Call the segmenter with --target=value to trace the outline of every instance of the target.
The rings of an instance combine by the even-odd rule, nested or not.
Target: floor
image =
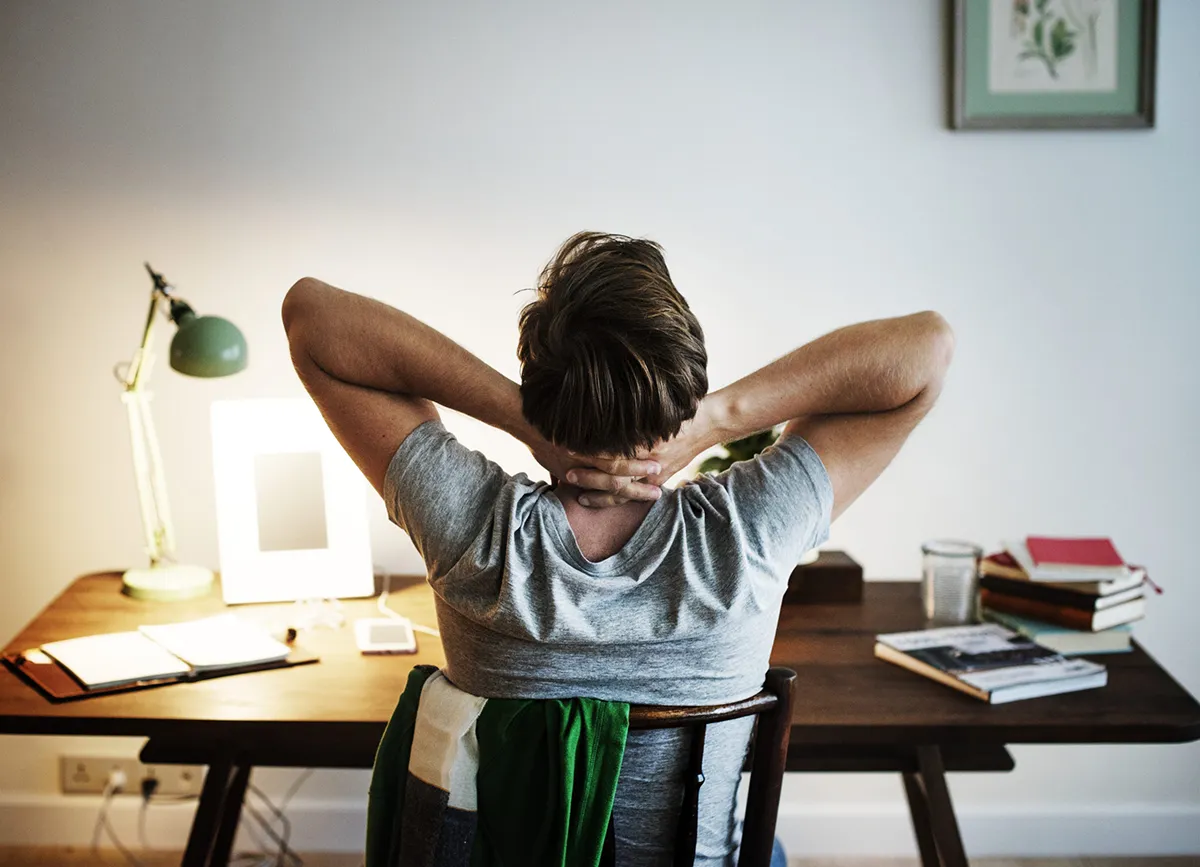
[[[971,867],[1200,867],[1200,855],[1164,858],[1147,857],[1113,858],[1101,857],[1012,859],[1008,858],[981,858],[971,859]],[[789,867],[919,867],[918,859],[894,858],[830,858],[826,859],[791,859]]]
[[[35,848],[0,848],[0,867],[111,867],[128,863],[114,850],[103,850],[97,859],[88,848],[39,847]],[[1175,857],[1006,859],[986,858],[971,859],[972,867],[1200,867],[1200,855]],[[792,859],[790,867],[919,867],[917,859],[895,858],[829,858],[825,859]],[[310,854],[304,856],[304,867],[359,867],[361,856],[350,854]],[[136,853],[143,867],[178,867],[181,853],[162,853],[150,854]]]

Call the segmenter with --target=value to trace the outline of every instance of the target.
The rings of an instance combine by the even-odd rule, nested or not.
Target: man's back
[[[390,517],[410,533],[429,567],[452,682],[469,693],[492,697],[559,698],[581,696],[649,704],[706,705],[745,698],[761,688],[788,573],[801,553],[826,538],[832,501],[829,479],[815,453],[799,437],[789,437],[763,455],[724,474],[663,492],[619,551],[595,563],[583,556],[562,502],[547,485],[508,475],[481,455],[463,447],[435,421],[418,427],[398,448],[383,484]],[[685,747],[680,731],[634,733],[629,739],[614,814],[620,864],[666,863],[677,817]],[[697,863],[724,864],[733,849],[733,808],[752,723],[751,719],[713,726],[706,743]]]
[[[335,435],[419,546],[435,589],[451,677],[463,688],[483,695],[599,697],[637,702],[690,704],[736,700],[752,694],[763,681],[785,577],[804,549],[824,539],[828,525],[879,476],[937,399],[954,350],[953,332],[932,312],[849,325],[815,340],[715,392],[709,392],[703,330],[671,279],[660,246],[647,240],[584,231],[568,239],[540,275],[533,300],[519,314],[519,385],[438,332],[399,310],[308,277],[289,289],[282,311],[294,366]],[[506,476],[482,457],[459,447],[439,429],[436,403],[455,409],[519,439],[554,479],[575,476],[592,506],[656,500],[620,550],[594,563],[582,556],[561,501],[544,485]],[[621,838],[643,833],[649,844],[664,839],[676,766],[655,767],[676,754],[638,739],[630,743],[616,817]],[[701,853],[723,855],[729,848],[733,795],[746,737],[706,748],[708,781],[702,791]],[[781,446],[720,476],[664,493],[658,486],[708,448],[787,423]],[[614,532],[582,535],[586,550],[607,554],[621,535]],[[642,795],[655,809],[633,810]]]

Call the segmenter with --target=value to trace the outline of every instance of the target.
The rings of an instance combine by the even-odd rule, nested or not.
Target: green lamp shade
[[[247,346],[243,333],[231,322],[218,316],[198,316],[188,311],[178,319],[179,328],[170,344],[170,366],[180,373],[198,377],[220,377],[237,373],[247,366]]]

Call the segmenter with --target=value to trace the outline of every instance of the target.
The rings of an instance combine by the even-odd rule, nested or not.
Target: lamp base
[[[127,570],[123,576],[123,592],[134,598],[159,602],[181,601],[204,596],[210,592],[215,575],[211,570],[198,566],[182,564],[167,564],[147,568]]]

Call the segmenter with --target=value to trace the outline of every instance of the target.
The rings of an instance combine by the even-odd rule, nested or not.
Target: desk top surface
[[[791,666],[798,676],[792,743],[835,744],[946,744],[1180,742],[1200,739],[1200,704],[1142,649],[1099,658],[1109,667],[1109,685],[1101,689],[993,707],[873,657],[874,634],[921,628],[917,584],[910,582],[867,582],[862,605],[785,605],[772,654],[772,664]],[[357,650],[350,627],[340,629],[316,628],[303,633],[298,643],[321,657],[320,664],[240,675],[53,704],[7,669],[0,669],[0,733],[91,734],[188,737],[279,736],[281,725],[331,737],[379,737],[413,664],[445,664],[439,640],[421,634],[416,655],[366,657]],[[6,648],[6,652],[22,651],[49,641],[194,618],[227,610],[217,595],[185,603],[155,604],[121,595],[119,573],[101,573],[77,579]],[[418,622],[435,623],[432,594],[421,578],[394,581],[390,606]],[[378,615],[374,599],[343,601],[347,621]]]

